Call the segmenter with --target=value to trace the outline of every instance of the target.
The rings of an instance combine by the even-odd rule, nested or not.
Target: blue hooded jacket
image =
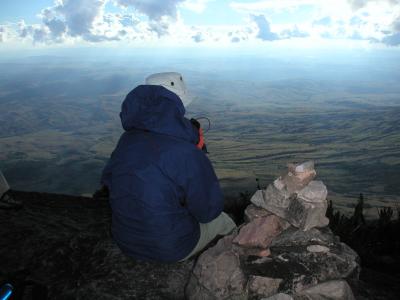
[[[213,220],[222,212],[223,198],[220,186],[210,161],[203,152],[196,147],[199,137],[198,131],[184,115],[185,110],[181,100],[176,94],[161,86],[151,85],[141,85],[130,92],[123,102],[120,117],[124,131],[102,174],[102,183],[109,188],[112,213],[112,236],[123,252],[137,259],[167,262],[179,261],[188,255],[194,248],[200,237],[199,223],[207,223]]]

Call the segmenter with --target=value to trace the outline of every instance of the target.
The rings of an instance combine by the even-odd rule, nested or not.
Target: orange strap
[[[202,150],[202,148],[203,148],[205,144],[204,140],[204,136],[202,128],[199,128],[199,141],[197,145],[196,145],[198,149]]]

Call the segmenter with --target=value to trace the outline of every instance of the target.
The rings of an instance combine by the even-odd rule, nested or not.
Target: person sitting
[[[101,182],[109,191],[109,199],[112,213],[111,233],[116,243],[125,254],[140,260],[166,262],[175,262],[185,260],[196,254],[217,236],[229,234],[236,226],[232,219],[223,212],[223,195],[214,170],[204,151],[201,131],[185,115],[184,103],[188,103],[189,99],[183,78],[180,73],[169,72],[153,74],[146,79],[146,84],[138,86],[128,94],[122,104],[120,118],[124,132],[103,171]]]

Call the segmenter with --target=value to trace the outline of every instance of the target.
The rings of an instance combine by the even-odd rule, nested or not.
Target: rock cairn
[[[345,279],[358,279],[360,269],[358,255],[334,235],[327,226],[329,222],[325,215],[327,207],[327,189],[321,181],[314,181],[316,174],[313,161],[309,161],[301,164],[290,164],[286,175],[278,178],[264,190],[257,191],[251,199],[252,203],[245,210],[245,223],[231,234],[219,240],[217,244],[201,254],[194,268],[186,288],[187,299],[267,299],[272,300],[299,299],[332,299],[351,300],[355,298]]]
[[[288,164],[289,173],[283,177],[280,177],[270,184],[266,190],[260,190],[255,193],[251,200],[253,204],[266,210],[284,219],[294,226],[304,230],[308,230],[314,227],[323,227],[328,225],[329,221],[325,216],[327,208],[327,187],[320,181],[313,181],[316,175],[313,162],[309,161],[298,165]]]

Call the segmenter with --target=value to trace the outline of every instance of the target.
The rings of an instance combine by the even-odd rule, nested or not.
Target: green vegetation
[[[327,211],[327,216],[330,220],[329,226],[335,234],[339,236],[341,240],[353,248],[360,256],[363,266],[393,274],[399,274],[400,266],[400,210],[397,208],[398,219],[393,219],[394,210],[390,207],[377,208],[379,212],[379,216],[378,220],[367,222],[363,221],[363,198],[361,194],[354,212],[353,216],[349,218],[338,211],[334,211],[332,201],[329,202],[329,208]]]

